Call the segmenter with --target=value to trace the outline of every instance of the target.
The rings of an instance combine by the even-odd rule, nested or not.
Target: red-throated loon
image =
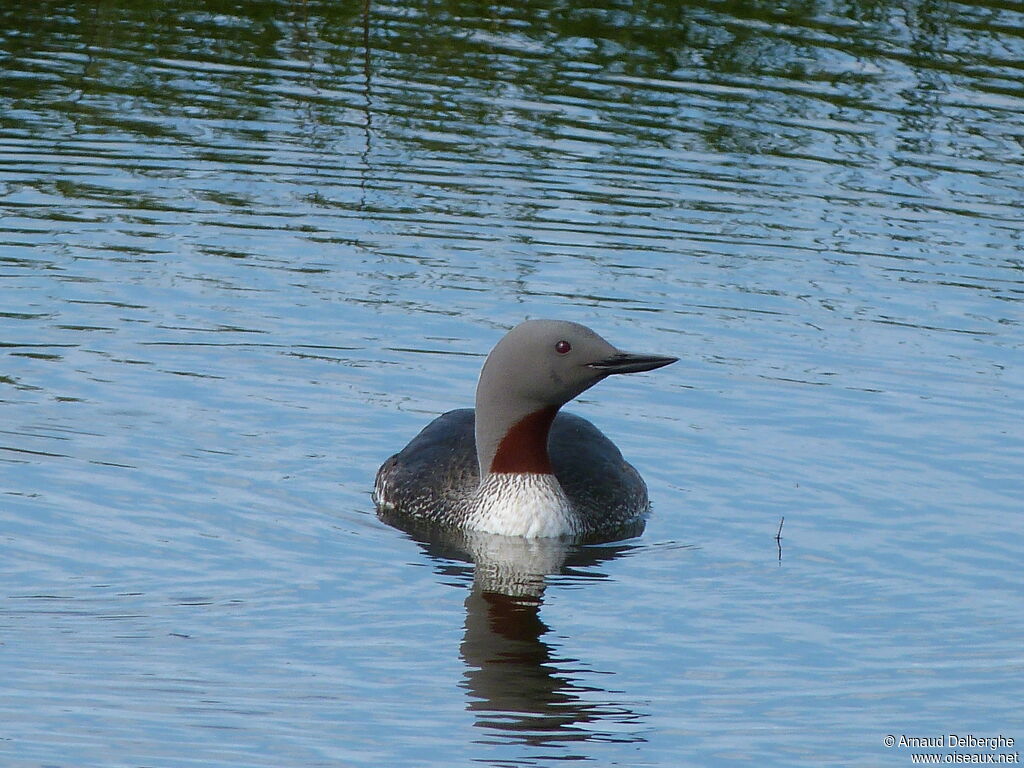
[[[621,352],[583,324],[551,320],[527,320],[509,331],[487,356],[478,381],[475,408],[449,411],[428,424],[401,452],[386,460],[377,473],[373,496],[382,514],[497,534],[528,537],[582,536],[619,529],[643,517],[649,509],[646,485],[634,467],[625,461],[616,446],[587,419],[558,411],[560,407],[609,375],[653,370],[677,361],[675,357]]]

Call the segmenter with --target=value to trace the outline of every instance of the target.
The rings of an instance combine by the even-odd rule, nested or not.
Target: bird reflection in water
[[[638,545],[621,539],[641,533],[642,522],[616,534],[616,543],[572,542],[561,539],[531,539],[462,531],[414,530],[402,525],[438,564],[439,571],[448,576],[453,574],[452,560],[472,563],[472,587],[466,601],[465,633],[459,650],[466,667],[462,684],[468,694],[467,709],[475,714],[476,725],[489,733],[480,742],[490,744],[513,742],[540,747],[558,747],[581,741],[643,742],[641,723],[646,716],[614,701],[615,691],[591,683],[604,673],[587,667],[581,660],[560,656],[558,646],[544,640],[552,632],[539,615],[549,577],[579,582],[606,578],[598,566],[637,549]],[[455,568],[458,575],[469,578],[470,566]],[[560,751],[559,758],[571,757]]]

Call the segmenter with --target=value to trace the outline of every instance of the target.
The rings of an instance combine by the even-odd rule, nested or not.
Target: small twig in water
[[[784,516],[782,516],[779,525],[777,533],[775,537],[778,549],[778,561],[781,566],[782,555],[781,538],[781,534],[784,522]]]

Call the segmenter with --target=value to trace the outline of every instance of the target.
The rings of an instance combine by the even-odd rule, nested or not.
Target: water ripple
[[[15,765],[169,764],[186,754],[207,765],[423,765],[424,755],[447,764],[546,765],[565,760],[652,765],[812,762],[877,765],[884,733],[1004,732],[1020,699],[1020,542],[1022,365],[1024,12],[1013,3],[641,3],[580,7],[541,0],[521,5],[279,3],[94,5],[13,1],[0,8],[0,467],[0,614],[8,672],[0,716]],[[671,375],[602,384],[573,406],[611,435],[648,480],[655,509],[644,536],[544,573],[542,594],[511,596],[480,589],[470,561],[383,527],[368,496],[375,468],[439,411],[470,404],[481,359],[504,329],[530,315],[586,321],[620,345],[680,355]]]

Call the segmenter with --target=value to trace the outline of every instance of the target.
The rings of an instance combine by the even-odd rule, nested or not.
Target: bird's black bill
[[[640,372],[652,370],[668,365],[677,361],[677,357],[619,352],[607,358],[589,364],[589,367],[606,374],[618,374]]]

